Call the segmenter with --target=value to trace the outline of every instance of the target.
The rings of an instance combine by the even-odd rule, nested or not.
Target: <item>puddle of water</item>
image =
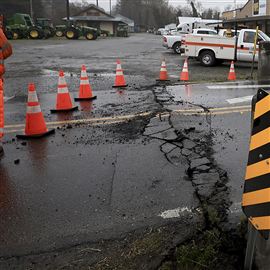
[[[169,210],[167,210],[158,215],[159,216],[163,218],[163,219],[167,219],[176,218],[180,217],[182,213],[186,212],[191,213],[192,211],[191,209],[187,207],[184,207],[180,208],[180,207],[175,209]]]
[[[58,76],[59,71],[58,70],[42,69],[41,72],[43,76]],[[113,77],[116,75],[113,73],[87,73],[89,77]],[[73,73],[65,71],[65,76],[73,77],[77,75],[79,76],[80,72],[79,69],[77,73]]]
[[[43,76],[58,76],[59,72],[58,70],[56,71],[57,70],[43,69],[42,68],[41,72]],[[63,72],[65,73],[65,76],[74,76],[74,73],[67,72]]]

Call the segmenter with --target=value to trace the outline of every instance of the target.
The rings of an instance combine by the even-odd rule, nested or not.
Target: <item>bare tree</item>
[[[114,8],[114,13],[119,13],[134,20],[136,24],[146,28],[151,27],[161,27],[165,25],[176,21],[176,13],[174,8],[170,6],[167,0],[135,0],[137,1],[131,0],[118,0],[116,5]]]

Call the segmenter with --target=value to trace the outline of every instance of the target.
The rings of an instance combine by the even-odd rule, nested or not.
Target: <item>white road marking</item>
[[[165,219],[177,218],[180,217],[181,213],[185,212],[189,212],[189,213],[193,211],[191,209],[187,207],[185,207],[179,208],[181,207],[174,209],[165,211],[158,215],[159,216]]]
[[[248,102],[252,101],[253,96],[246,96],[242,97],[231,99],[225,100],[230,104],[234,104],[239,103]]]
[[[176,75],[171,75],[168,77],[175,78],[180,78],[180,76]]]
[[[15,98],[15,96],[7,97],[4,96],[4,102],[6,102],[14,98]]]
[[[212,86],[207,86],[208,89],[246,89],[263,88],[269,88],[270,91],[270,85],[214,85]]]

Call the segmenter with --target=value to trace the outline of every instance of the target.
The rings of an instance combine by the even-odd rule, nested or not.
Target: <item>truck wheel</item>
[[[55,34],[57,37],[63,37],[64,34],[63,31],[59,30],[57,30]]]
[[[215,65],[216,63],[216,59],[215,55],[212,51],[208,50],[204,51],[200,54],[200,61],[203,66],[210,67]]]
[[[39,39],[40,38],[40,34],[38,30],[36,29],[32,29],[29,31],[29,35],[30,39]]]
[[[181,42],[177,42],[173,45],[173,49],[176,54],[181,54]]]
[[[12,31],[7,30],[6,33],[5,33],[8,40],[12,40],[13,39],[13,35]]]

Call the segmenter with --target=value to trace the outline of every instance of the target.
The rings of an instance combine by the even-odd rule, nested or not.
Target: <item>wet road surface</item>
[[[183,58],[164,50],[159,43],[159,37],[148,35],[135,35],[128,39],[100,40],[96,42],[58,40],[54,41],[14,41],[15,56],[9,60],[5,83],[6,109],[7,134],[4,139],[5,157],[0,162],[1,189],[0,254],[3,259],[15,256],[34,254],[117,237],[136,230],[177,222],[185,230],[188,226],[195,231],[200,215],[200,199],[213,195],[213,183],[222,182],[222,174],[213,168],[203,148],[210,134],[214,160],[227,172],[229,177],[231,208],[231,226],[235,226],[242,214],[240,208],[244,172],[247,158],[250,122],[250,101],[231,103],[227,101],[255,94],[256,88],[233,88],[229,85],[212,85],[206,84],[196,85],[154,86],[162,58],[166,56],[170,72],[174,74],[173,79],[176,83]],[[80,110],[71,114],[52,115],[48,112],[54,105],[57,86],[58,70],[64,69],[70,90],[75,97],[79,84],[79,73],[81,64],[87,64],[91,84],[98,99],[90,103],[79,103]],[[38,95],[48,126],[57,128],[56,134],[38,141],[17,141],[14,136],[23,130],[28,82],[36,82]],[[112,89],[116,58],[121,58],[129,88],[117,90]],[[206,175],[210,182],[198,178],[194,173],[192,182],[187,180],[189,168]],[[214,75],[211,80],[219,80],[227,76],[228,65],[220,66],[218,78]],[[191,62],[192,68],[201,80],[205,75],[198,63]],[[244,67],[240,70],[246,75],[248,70]],[[9,269],[4,260],[3,269]],[[195,128],[198,133],[189,132]]]

